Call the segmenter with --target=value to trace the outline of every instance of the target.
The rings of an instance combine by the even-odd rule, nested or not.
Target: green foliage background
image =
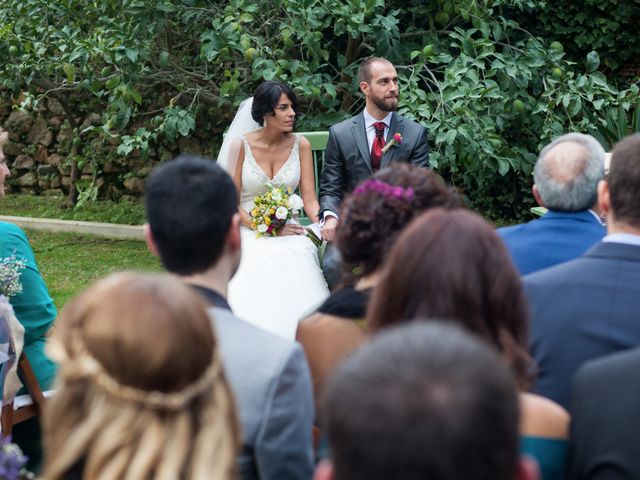
[[[368,55],[383,55],[396,64],[401,81],[401,112],[430,127],[431,165],[464,193],[472,206],[495,218],[520,218],[530,206],[530,175],[538,150],[552,138],[568,131],[595,133],[605,142],[614,142],[616,132],[627,131],[636,107],[639,87],[632,77],[624,82],[611,81],[618,67],[638,57],[630,21],[639,16],[639,3],[585,0],[578,2],[527,0],[404,0],[269,0],[258,2],[246,0],[93,0],[4,0],[0,8],[0,81],[26,109],[34,106],[43,94],[66,100],[73,112],[102,112],[102,125],[76,132],[79,146],[99,137],[118,142],[118,155],[125,156],[139,149],[144,156],[151,146],[170,143],[197,130],[209,132],[216,144],[240,101],[248,96],[261,80],[276,78],[290,83],[301,96],[299,130],[321,130],[363,108],[355,74],[360,60]]]

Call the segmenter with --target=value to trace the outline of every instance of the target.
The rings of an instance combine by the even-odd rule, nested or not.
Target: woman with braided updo
[[[223,371],[216,341],[205,306],[196,293],[170,277],[158,275],[123,273],[112,275],[97,283],[71,302],[60,315],[49,351],[60,365],[58,390],[47,406],[44,419],[46,460],[43,479],[77,478],[96,479],[197,479],[225,480],[236,478],[233,464],[238,442],[235,409]]]
[[[362,326],[370,291],[377,282],[382,263],[395,240],[405,226],[421,213],[433,207],[453,208],[460,206],[459,199],[438,175],[425,168],[405,163],[397,163],[379,171],[371,178],[360,183],[342,204],[336,242],[343,259],[344,271],[342,283],[320,307],[317,312],[302,321],[298,326],[297,339],[303,346],[309,362],[312,375],[316,405],[320,400],[325,380],[346,355],[362,342],[365,336]]]

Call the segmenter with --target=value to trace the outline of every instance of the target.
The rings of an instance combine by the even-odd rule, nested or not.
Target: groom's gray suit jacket
[[[330,128],[328,143],[325,151],[324,166],[319,188],[320,212],[328,210],[337,214],[344,195],[354,189],[357,184],[369,177],[374,173],[372,168],[369,148],[366,134],[364,117],[362,113],[335,125]],[[412,163],[427,168],[429,163],[427,135],[427,128],[395,112],[392,116],[386,140],[387,144],[397,132],[403,136],[403,143],[392,147],[384,154],[381,160],[381,168],[388,166],[392,161]]]
[[[242,480],[310,480],[313,474],[312,428],[314,413],[310,375],[305,356],[300,346],[294,342],[288,342],[237,318],[228,310],[214,306],[209,311],[213,319],[225,372],[236,400],[242,431],[243,450],[238,458],[238,468]]]

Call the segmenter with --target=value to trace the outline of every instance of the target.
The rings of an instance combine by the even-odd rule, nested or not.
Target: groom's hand
[[[338,224],[338,219],[333,216],[328,216],[325,220],[324,224],[321,228],[321,232],[322,238],[328,242],[333,242],[335,238],[336,231]]]

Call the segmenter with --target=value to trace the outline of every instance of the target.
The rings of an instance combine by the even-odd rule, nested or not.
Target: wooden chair
[[[3,435],[10,435],[12,431],[13,426],[41,414],[45,399],[44,395],[26,355],[23,352],[19,359],[18,368],[18,372],[29,394],[18,396],[2,406],[2,410],[0,416],[0,423]]]

